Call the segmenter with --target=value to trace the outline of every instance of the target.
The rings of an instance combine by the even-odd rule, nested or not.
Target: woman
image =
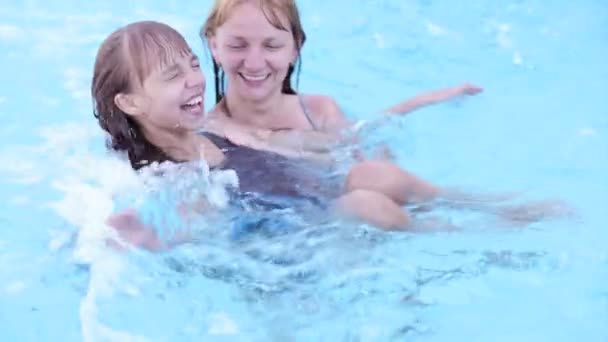
[[[351,126],[334,99],[329,96],[297,94],[292,85],[293,74],[299,75],[301,60],[301,51],[306,39],[295,0],[216,0],[214,6],[201,31],[201,37],[206,40],[213,57],[217,106],[212,111],[216,118],[233,120],[241,124],[271,130],[299,130],[334,133]],[[425,93],[383,111],[389,114],[405,114],[421,107],[451,99],[463,95],[475,95],[483,89],[469,84],[464,84],[456,87]],[[304,139],[302,148],[306,149],[308,143],[316,144],[319,134],[312,139]],[[223,88],[227,79],[227,91]]]
[[[306,152],[328,153],[340,139],[340,133],[351,125],[334,100],[327,96],[297,94],[290,83],[294,72],[299,71],[301,50],[305,41],[305,37],[295,0],[217,0],[201,31],[201,35],[207,41],[213,57],[217,105],[210,113],[217,125],[207,125],[206,130],[225,136],[236,145],[244,145],[258,149],[283,150],[286,155],[292,157],[306,157]],[[418,178],[386,159],[360,161],[351,171],[347,179],[347,187],[372,191],[382,195],[385,211],[398,212],[406,203],[425,201],[440,195],[448,195],[432,185]],[[387,113],[402,113],[463,94],[473,94],[482,90],[470,84],[422,95],[386,110]],[[227,125],[238,125],[259,130],[257,135],[241,136],[226,135],[221,128]],[[227,89],[224,93],[225,81],[227,79]]]
[[[236,145],[246,145],[254,148],[281,150],[290,156],[311,152],[328,153],[352,126],[333,98],[322,95],[297,94],[292,85],[292,77],[299,74],[302,48],[306,39],[295,0],[216,0],[201,30],[201,37],[207,44],[213,58],[216,99],[217,103],[210,113],[213,120],[222,124],[208,126],[209,131],[218,132],[215,128],[230,125],[235,125],[256,130],[256,134],[234,136],[224,135]],[[386,158],[360,162],[351,170],[347,178],[347,188],[370,190],[383,196],[384,209],[388,212],[397,212],[399,207],[412,202],[421,202],[441,197],[453,205],[462,200],[480,201],[480,197],[439,188],[427,183],[404,170]],[[425,93],[384,110],[385,114],[404,114],[425,106],[466,95],[475,95],[483,90],[479,87],[466,83],[459,86]],[[477,203],[475,209],[494,212],[513,220],[534,221],[541,217],[561,215],[566,207],[556,202],[541,202],[516,208],[493,208]]]

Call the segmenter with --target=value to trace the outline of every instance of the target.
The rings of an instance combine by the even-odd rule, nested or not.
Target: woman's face
[[[214,57],[224,71],[228,80],[228,92],[235,92],[239,97],[255,102],[264,100],[281,92],[283,82],[287,74],[290,65],[295,63],[298,54],[292,32],[279,29],[271,24],[257,2],[247,1],[235,6],[226,21],[215,30],[215,36],[209,38],[211,49]],[[277,13],[283,27],[290,27],[287,17],[281,13]]]

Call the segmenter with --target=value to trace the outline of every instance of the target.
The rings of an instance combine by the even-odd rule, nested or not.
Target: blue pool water
[[[0,1],[0,165],[0,331],[1,341],[538,341],[608,341],[608,210],[608,96],[608,7],[604,1],[506,1],[472,0],[467,2],[383,0],[299,1],[308,38],[304,51],[300,90],[334,95],[352,118],[371,119],[380,108],[424,90],[469,81],[485,87],[484,94],[462,101],[428,108],[373,131],[368,141],[390,144],[400,164],[436,183],[487,192],[524,191],[527,199],[560,198],[576,208],[578,215],[570,219],[540,222],[523,229],[504,229],[493,219],[454,212],[437,213],[464,228],[456,233],[384,234],[371,229],[330,223],[279,237],[235,242],[223,234],[225,227],[201,222],[209,234],[205,241],[162,255],[112,253],[101,245],[102,221],[111,208],[112,191],[136,192],[138,186],[125,165],[105,154],[102,136],[93,119],[89,88],[94,56],[102,39],[119,25],[144,18],[165,21],[181,31],[200,55],[207,56],[196,35],[212,1],[107,1],[103,3],[67,1]],[[207,88],[207,104],[212,103],[211,87]]]

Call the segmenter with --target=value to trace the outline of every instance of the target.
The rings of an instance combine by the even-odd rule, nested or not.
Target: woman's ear
[[[137,100],[136,95],[132,94],[119,93],[115,95],[114,100],[115,105],[123,112],[128,115],[136,116],[142,114],[142,109]]]
[[[218,59],[218,45],[216,37],[210,35],[206,37],[206,38],[208,42],[209,48],[211,52],[213,59],[217,61]]]
[[[293,49],[291,65],[294,66],[295,66],[300,54],[298,49],[296,48]]]

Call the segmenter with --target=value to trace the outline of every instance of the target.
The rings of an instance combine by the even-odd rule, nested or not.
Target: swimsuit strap
[[[307,107],[304,102],[303,96],[302,96],[298,94],[298,100],[305,116],[308,121],[313,129],[313,130],[318,131],[319,129],[316,124],[315,124],[311,118],[310,114]]]
[[[222,137],[214,133],[202,130],[198,132],[198,133],[208,139],[221,150],[229,149],[237,147],[239,147],[231,142],[231,141],[224,137]]]

